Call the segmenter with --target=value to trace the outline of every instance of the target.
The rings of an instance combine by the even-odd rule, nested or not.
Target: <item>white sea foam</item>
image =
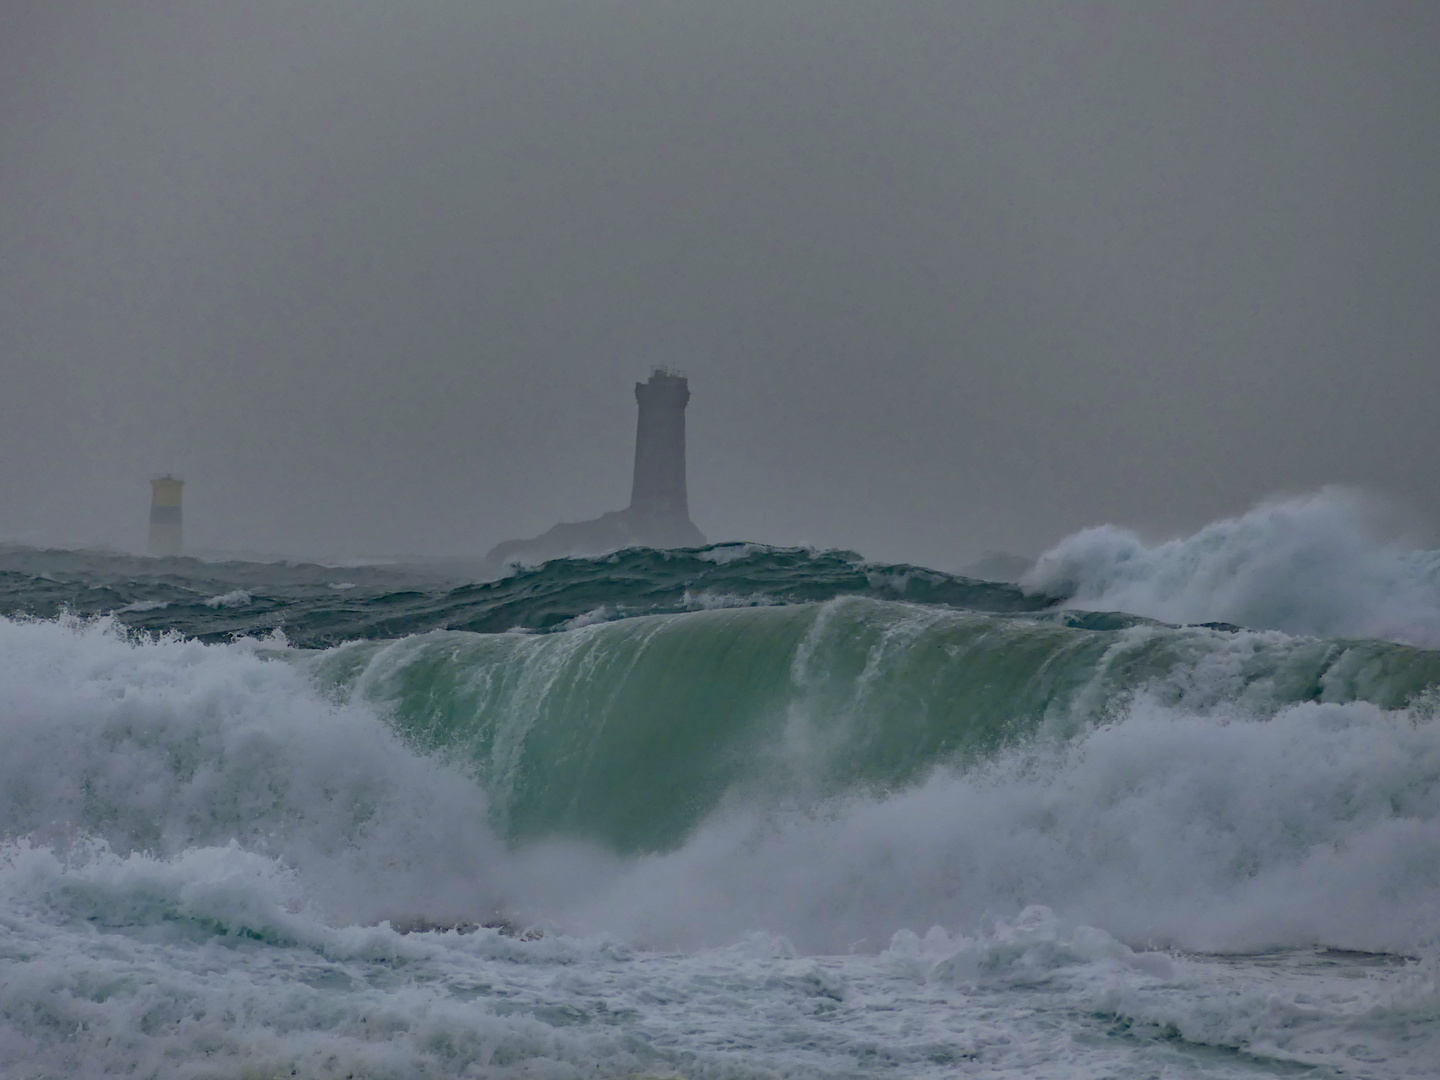
[[[8,1078],[142,1076],[636,1077],[860,1076],[1195,1077],[1273,1075],[1266,1058],[1306,1063],[1384,1080],[1423,1075],[1437,1052],[1434,966],[1338,962],[1322,955],[1292,954],[1278,965],[1135,952],[1098,929],[1065,925],[1052,912],[1032,907],[975,935],[897,932],[884,952],[805,957],[781,934],[751,931],[724,948],[662,953],[635,951],[604,937],[515,940],[491,930],[398,934],[390,926],[334,926],[316,916],[289,870],[234,846],[194,849],[168,860],[136,853],[122,858],[95,844],[66,858],[23,844],[0,848],[0,1068]],[[1213,1046],[1246,1051],[1241,1059],[1204,1052]]]
[[[1433,948],[1440,917],[1440,727],[1424,707],[1388,712],[1367,704],[1290,706],[1271,718],[1136,701],[1125,715],[1074,740],[1020,746],[967,775],[940,772],[912,791],[868,794],[776,815],[729,806],[676,851],[633,860],[557,842],[509,849],[487,829],[485,799],[461,769],[411,753],[370,707],[325,700],[279,644],[130,640],[111,623],[0,622],[0,1073],[20,1077],[112,1075],[536,1076],[952,1075],[963,1066],[988,1075],[1082,1076],[1246,1075],[1251,1066],[1193,1055],[1185,1040],[1385,1077],[1409,1075],[1438,1048]],[[1305,976],[1265,978],[1263,962],[1190,957],[1157,949],[1239,950],[1333,946],[1417,953],[1422,964],[1359,969],[1329,960]],[[402,934],[380,921],[481,922],[498,912],[547,931],[529,942],[488,930]]]
[[[723,566],[736,561],[747,559],[771,550],[768,545],[744,542],[730,542],[715,544],[692,553],[694,559]]]
[[[167,601],[148,600],[134,602],[117,609],[115,614],[138,613],[167,609],[169,605]]]
[[[330,703],[268,644],[128,640],[110,624],[0,622],[0,833],[48,844],[89,834],[123,854],[146,850],[163,856],[234,841],[291,865],[328,918],[480,919],[504,908],[575,930],[692,946],[716,944],[755,927],[785,932],[804,949],[834,951],[864,938],[876,949],[900,926],[966,926],[1040,902],[1071,923],[1101,927],[1132,946],[1153,941],[1190,948],[1227,950],[1312,945],[1398,951],[1420,948],[1440,927],[1440,726],[1426,702],[1395,712],[1366,703],[1293,705],[1266,719],[1206,700],[1204,711],[1138,698],[1122,716],[1079,737],[1022,744],[963,774],[940,770],[920,786],[881,797],[869,792],[785,813],[733,806],[715,815],[680,850],[629,861],[568,845],[533,844],[512,854],[489,833],[485,797],[462,769],[410,752],[365,702]]]
[[[1292,706],[1269,720],[1211,714],[1202,718],[1141,701],[1126,717],[1075,742],[1019,749],[962,776],[942,771],[921,787],[882,799],[860,797],[778,818],[739,808],[708,823],[678,852],[643,859],[595,894],[575,925],[616,930],[659,943],[697,944],[757,926],[784,930],[805,950],[840,951],[860,941],[876,948],[897,926],[971,926],[1034,903],[1050,905],[1066,922],[1099,927],[1128,943],[1228,951],[1317,945],[1402,952],[1424,948],[1440,931],[1440,727],[1434,720],[1364,704]]]
[[[1391,958],[1304,952],[1230,960],[1190,956],[1176,963],[1176,976],[1164,986],[1114,980],[1106,987],[1096,987],[1089,1005],[1097,1015],[1114,1017],[1118,1027],[1132,1035],[1235,1049],[1260,1060],[1316,1067],[1318,1074],[1363,1077],[1433,1077],[1440,1057],[1440,1000],[1436,980],[1438,953],[1429,951],[1422,960],[1399,963]]]
[[[1312,495],[1264,502],[1242,516],[1212,523],[1192,536],[1150,546],[1132,531],[1108,525],[1080,531],[1044,554],[1021,582],[1029,590],[1068,596],[1068,605],[1098,610],[1119,610],[1176,623],[1225,621],[1255,628],[1321,636],[1381,637],[1424,646],[1440,646],[1440,551],[1414,550],[1386,537],[1380,523],[1385,516],[1372,501],[1350,490],[1328,488]]]
[[[779,602],[773,597],[762,593],[741,594],[705,589],[694,591],[686,589],[681,602],[685,610],[692,611],[713,610],[735,608],[772,606]]]
[[[204,602],[206,607],[216,608],[248,606],[252,601],[252,596],[247,590],[237,589],[230,592],[208,598]]]
[[[277,642],[209,646],[180,640],[129,641],[113,623],[0,621],[0,835],[63,843],[76,835],[98,835],[122,853],[139,850],[168,854],[233,840],[284,859],[304,876],[306,889],[336,918],[376,918],[422,894],[438,918],[485,909],[485,799],[466,775],[409,753],[372,710],[325,702],[293,666],[264,657]],[[480,827],[474,836],[457,829],[456,822]]]
[[[616,617],[608,605],[603,604],[566,620],[559,625],[558,629],[565,630],[573,630],[606,622]],[[517,627],[516,630],[523,630],[523,627]]]

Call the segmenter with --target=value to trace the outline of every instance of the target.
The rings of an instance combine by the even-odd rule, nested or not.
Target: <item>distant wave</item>
[[[634,548],[599,557],[557,559],[492,580],[459,584],[419,568],[372,567],[336,582],[333,567],[300,564],[203,563],[192,560],[156,560],[101,553],[0,549],[0,614],[52,618],[63,613],[85,616],[113,616],[130,628],[153,632],[176,632],[205,641],[226,641],[238,636],[263,637],[279,629],[295,647],[322,648],[352,640],[393,638],[441,628],[493,633],[519,630],[547,633],[636,616],[730,607],[768,606],[815,602],[849,594],[982,611],[1039,611],[1053,599],[1022,593],[1017,586],[971,579],[914,566],[871,563],[850,552],[732,543],[693,549],[663,550]]]
[[[1334,487],[1310,495],[1264,502],[1239,517],[1214,522],[1189,537],[1149,545],[1132,531],[1107,524],[1076,533],[1045,553],[1021,583],[1028,591],[1066,597],[1065,604],[1096,610],[1118,610],[1176,623],[1222,621],[1255,628],[1326,637],[1376,637],[1425,646],[1440,646],[1440,551],[1413,550],[1382,537],[1373,504],[1357,493]]]

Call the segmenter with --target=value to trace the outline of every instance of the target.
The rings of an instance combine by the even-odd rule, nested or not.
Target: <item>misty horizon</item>
[[[707,538],[855,550],[870,558],[956,570],[995,550],[1033,557],[1083,527],[1112,522],[1157,538],[1187,534],[1269,497],[1341,484],[1382,494],[1432,525],[1440,496],[1440,308],[1440,62],[1440,11],[1409,4],[862,5],[432,5],[140,4],[16,3],[0,46],[0,420],[0,540],[141,551],[152,474],[184,476],[187,550],[321,558],[478,557],[498,543],[623,506],[635,437],[631,385],[657,365],[689,372],[689,508]]]

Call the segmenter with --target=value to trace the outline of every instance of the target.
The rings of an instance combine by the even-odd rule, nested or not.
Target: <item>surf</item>
[[[964,925],[1035,902],[1135,943],[1153,939],[1212,949],[1321,943],[1351,948],[1417,948],[1434,929],[1431,898],[1440,886],[1440,728],[1434,720],[1437,654],[1387,642],[1333,642],[1141,622],[1104,631],[1033,616],[992,616],[846,597],[820,604],[651,616],[542,635],[443,632],[310,654],[272,639],[221,644],[135,637],[113,623],[0,621],[2,835],[59,851],[94,841],[118,856],[168,857],[231,843],[288,867],[324,918],[413,920],[444,925],[514,919],[659,942],[714,943],[756,926],[781,928],[809,949],[834,949],[920,924]]]
[[[554,635],[481,635],[439,631],[390,642],[350,643],[305,662],[318,683],[343,700],[364,700],[380,710],[411,747],[472,768],[490,797],[495,826],[513,838],[558,834],[596,840],[623,852],[673,848],[728,798],[797,806],[858,791],[881,795],[918,783],[937,767],[963,770],[1025,741],[1068,739],[1119,715],[1140,698],[1200,716],[1235,713],[1265,719],[1291,704],[1368,702],[1387,709],[1403,708],[1440,681],[1440,653],[1379,641],[1325,641],[1265,632],[1170,626],[1145,620],[1071,615],[1005,616],[850,597],[820,603],[696,612],[590,625]]]
[[[1090,1060],[1122,1074],[1136,1056],[1201,1076],[1217,1060],[1264,1072],[1283,1062],[1395,1076],[1433,1059],[1440,876],[1440,654],[1417,633],[1348,634],[1401,622],[1327,623],[1301,559],[1287,576],[1265,570],[1268,528],[1324,546],[1335,520],[1281,507],[1121,559],[1071,559],[1091,542],[1071,537],[1036,568],[1071,567],[1020,588],[812,550],[737,545],[548,562],[490,582],[457,582],[407,568],[232,564],[132,568],[116,555],[9,551],[1,562],[21,603],[0,619],[0,1065],[24,1076],[200,1062],[214,1074],[437,1075],[546,1068],[600,1075],[742,1073],[821,1059],[836,1030],[859,1033],[823,1060],[849,1068],[875,1045],[908,1075],[941,1075],[975,1059],[1013,1070],[1084,1041]],[[1423,626],[1425,552],[1371,544],[1362,564],[1408,567],[1405,627]],[[1138,590],[1140,613],[1106,610],[1118,589]]]

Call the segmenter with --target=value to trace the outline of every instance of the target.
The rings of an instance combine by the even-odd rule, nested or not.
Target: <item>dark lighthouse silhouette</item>
[[[687,378],[664,368],[655,368],[648,382],[635,384],[638,414],[631,502],[626,509],[608,513],[589,521],[559,524],[534,539],[508,541],[494,547],[485,560],[499,565],[514,562],[533,563],[564,556],[600,554],[630,546],[665,548],[700,546],[707,542],[689,516],[686,480],[685,411],[690,395]]]

